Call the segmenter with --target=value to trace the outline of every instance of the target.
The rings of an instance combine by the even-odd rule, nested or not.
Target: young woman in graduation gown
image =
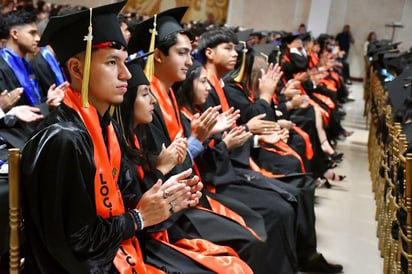
[[[186,156],[187,142],[182,138],[177,139],[159,156],[156,168],[149,170],[146,165],[145,154],[137,137],[134,133],[135,128],[142,124],[151,123],[155,100],[149,89],[149,83],[140,65],[135,60],[126,64],[133,77],[128,82],[128,90],[121,105],[115,112],[115,117],[122,126],[127,145],[124,150],[136,167],[134,177],[138,179],[140,188],[144,190],[159,178],[165,179],[162,172],[166,173],[177,163],[179,159]],[[252,271],[238,256],[233,249],[225,246],[219,246],[203,239],[187,239],[183,238],[175,242],[169,240],[167,229],[161,230],[157,228],[147,228],[148,235],[145,239],[145,253],[147,262],[169,273],[248,273]],[[170,209],[172,216],[174,209],[172,205]],[[170,192],[162,192],[167,196],[171,194]],[[134,192],[139,194],[139,188]]]

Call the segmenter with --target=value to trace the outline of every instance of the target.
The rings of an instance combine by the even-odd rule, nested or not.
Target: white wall
[[[311,31],[313,36],[317,37],[322,33],[327,33],[328,27],[328,25],[331,3],[332,0],[312,0],[307,27],[307,29]]]

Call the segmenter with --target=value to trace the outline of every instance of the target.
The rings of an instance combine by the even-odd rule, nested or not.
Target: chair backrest
[[[20,184],[20,162],[21,154],[20,149],[14,148],[9,150],[8,156],[9,180],[9,212],[10,220],[9,218],[10,232],[10,247],[9,251],[10,255],[9,266],[10,273],[20,273],[21,262],[20,257],[20,247],[21,245],[20,232],[22,225],[21,193]]]

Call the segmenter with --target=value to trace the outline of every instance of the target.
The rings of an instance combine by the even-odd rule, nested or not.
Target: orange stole
[[[229,268],[237,271],[236,273],[243,274],[252,273],[248,265],[240,259],[235,251],[229,247],[217,245],[204,239],[182,239],[174,243],[175,244],[170,243],[167,230],[165,230],[158,232],[150,233],[150,236],[162,243],[192,259],[198,263],[218,273],[223,273]],[[144,172],[142,166],[137,166],[138,174],[142,180],[144,177]],[[136,147],[140,150],[140,142],[135,134],[134,139]]]
[[[177,241],[173,244],[170,243],[168,238],[167,231],[163,231],[150,234],[156,240],[185,255],[205,267],[217,273],[229,273],[227,272],[238,274],[252,274],[253,272],[247,264],[239,258],[236,252],[231,247],[217,245],[209,241],[202,239],[182,239]]]
[[[179,118],[179,123],[174,125],[169,124],[174,122],[172,119],[165,119],[166,127],[171,130],[174,127],[178,127],[178,131],[183,131],[180,119],[180,115],[179,109],[175,101],[168,103],[163,101],[162,105],[166,108],[162,109],[162,113],[176,113]],[[215,206],[215,208],[211,205],[214,213],[231,219],[235,221],[239,215],[235,216],[232,211],[217,201],[215,201],[215,205],[219,204],[219,207]],[[154,77],[155,81],[157,81],[155,85],[153,85],[153,80],[151,84],[152,85],[152,89],[156,88],[160,88],[162,90],[152,90],[155,94],[159,94],[160,92],[164,92],[165,90],[162,85],[158,79]],[[193,168],[199,177],[201,178],[196,166],[193,162]],[[206,210],[205,208],[199,207],[199,209]],[[219,209],[218,211],[214,211],[215,209]],[[169,137],[173,138],[171,137],[169,131]],[[247,229],[251,229],[246,226]],[[171,91],[172,95],[174,93]],[[164,99],[168,97],[163,97]]]
[[[313,53],[310,53],[308,57],[309,57],[309,68],[312,68],[318,66],[319,62],[319,57],[316,53],[312,52]]]
[[[293,156],[299,160],[301,167],[302,173],[305,173],[305,170],[304,165],[302,159],[299,154],[295,151],[288,145],[282,141],[278,141],[278,142],[274,144],[272,144],[278,148],[267,147],[262,144],[261,148],[267,151],[272,152],[279,155],[282,155],[287,156],[285,155]]]
[[[222,113],[228,110],[230,108],[226,97],[223,89],[217,76],[208,70],[206,69],[208,77],[208,79],[211,83],[215,90],[218,96],[221,106]]]
[[[94,181],[95,191],[95,201],[97,214],[105,219],[125,213],[122,197],[117,184],[118,176],[120,168],[121,154],[120,147],[112,123],[107,127],[108,133],[108,142],[109,156],[107,153],[106,147],[99,124],[99,119],[96,109],[90,104],[88,108],[82,107],[81,93],[73,91],[70,87],[65,92],[64,103],[78,113],[82,119],[89,133],[94,145],[94,160],[96,167],[96,172]],[[134,235],[133,237],[122,241],[117,252],[113,262],[117,269],[121,273],[165,273],[147,265],[145,265],[138,240]]]
[[[293,130],[303,138],[305,142],[305,154],[307,159],[310,160],[313,158],[313,150],[309,135],[303,130],[299,127],[294,125]]]
[[[153,76],[153,78],[150,84],[152,92],[155,94],[157,101],[159,105],[168,130],[168,133],[171,141],[173,141],[178,133],[182,130],[181,124],[180,115],[178,111],[177,103],[173,92],[170,88],[169,95],[166,89],[157,77]]]

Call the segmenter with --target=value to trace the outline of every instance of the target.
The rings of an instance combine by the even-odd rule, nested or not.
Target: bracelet
[[[141,214],[137,209],[132,209],[134,210],[131,210],[132,215],[134,219],[136,222],[138,229],[139,230],[143,230],[144,228],[144,224]]]

